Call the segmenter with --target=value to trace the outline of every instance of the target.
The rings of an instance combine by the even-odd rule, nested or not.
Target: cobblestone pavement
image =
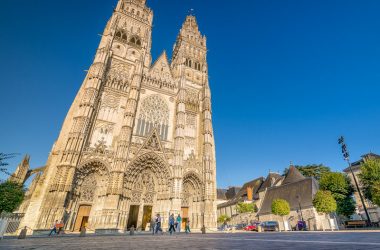
[[[76,235],[57,236],[48,238],[46,237],[37,237],[20,240],[7,238],[0,241],[0,249],[96,249],[174,249],[178,248],[183,249],[308,249],[342,249],[346,250],[351,249],[380,249],[380,232],[288,232],[286,233],[244,233],[226,234],[222,233],[198,234],[182,234],[173,236],[167,235],[138,235],[134,236],[124,235],[104,236],[106,235],[89,235],[83,238]]]

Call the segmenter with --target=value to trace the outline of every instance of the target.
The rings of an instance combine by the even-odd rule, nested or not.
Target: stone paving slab
[[[179,234],[173,236],[167,235],[138,235],[134,236],[126,235],[103,236],[95,235],[84,237],[80,237],[73,235],[46,237],[37,237],[20,240],[16,239],[5,239],[0,241],[0,249],[106,249],[211,249],[308,249],[342,249],[346,250],[353,249],[380,249],[380,233],[376,232],[297,232],[271,233],[255,233],[243,233],[227,234],[223,233],[205,234]]]

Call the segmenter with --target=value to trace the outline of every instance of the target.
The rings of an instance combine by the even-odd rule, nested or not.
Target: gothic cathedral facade
[[[21,226],[27,226],[35,230],[49,229],[55,220],[64,220],[66,230],[77,231],[84,226],[89,230],[99,231],[106,230],[124,231],[133,226],[145,230],[153,215],[160,214],[163,219],[163,228],[167,225],[169,213],[181,214],[184,221],[189,220],[192,228],[216,228],[216,171],[215,148],[211,115],[211,100],[208,76],[206,39],[199,31],[194,15],[187,16],[177,37],[170,62],[165,52],[152,64],[151,56],[153,11],[146,6],[145,0],[119,0],[112,16],[106,26],[93,62],[64,121],[59,137],[53,146],[43,173],[32,193]]]

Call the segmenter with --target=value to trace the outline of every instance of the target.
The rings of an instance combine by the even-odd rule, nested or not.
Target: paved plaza
[[[46,238],[48,237],[30,238],[22,240],[14,239],[5,239],[0,241],[0,249],[179,249],[284,249],[357,249],[380,249],[380,232],[288,232],[286,233],[236,233],[232,234],[216,233],[212,233],[204,235],[200,234],[182,234],[173,236],[167,235],[158,235],[154,236],[145,234],[132,236],[126,235],[116,235],[110,236],[92,235],[82,238],[75,235],[70,235]]]

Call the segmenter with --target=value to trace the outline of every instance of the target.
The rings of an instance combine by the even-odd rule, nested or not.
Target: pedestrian
[[[191,221],[187,220],[185,222],[185,231],[186,235],[187,233],[191,233],[190,228],[190,222]]]
[[[57,234],[57,232],[58,221],[57,219],[53,225],[53,228],[51,230],[49,234],[50,237],[53,232],[56,234]]]
[[[180,215],[179,213],[176,219],[176,228],[178,232],[179,233],[180,233],[181,227],[182,219]]]
[[[156,226],[155,218],[152,217],[152,218],[150,222],[150,230],[152,231],[152,235],[156,234],[155,233],[155,224]]]
[[[157,232],[160,231],[162,235],[163,232],[161,228],[161,219],[160,214],[157,214],[155,221],[156,222],[155,229],[155,234],[159,233]]]
[[[169,221],[169,230],[171,236],[174,231],[175,233],[175,221],[174,214],[172,214],[171,216],[170,214]]]
[[[58,225],[58,230],[57,234],[58,236],[61,232],[64,233],[64,229],[63,231],[64,225],[63,221],[62,219]]]

